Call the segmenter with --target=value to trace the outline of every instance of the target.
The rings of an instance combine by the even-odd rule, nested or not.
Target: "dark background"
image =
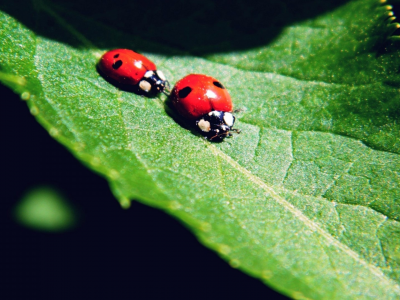
[[[106,180],[95,174],[82,165],[61,145],[51,138],[30,114],[26,103],[7,88],[0,85],[0,93],[4,111],[1,119],[2,141],[1,165],[2,175],[2,197],[0,213],[1,262],[0,267],[0,299],[161,299],[169,297],[179,299],[281,299],[288,299],[275,292],[256,279],[252,278],[237,270],[233,269],[214,252],[202,246],[190,232],[173,218],[158,210],[133,202],[130,209],[124,211],[111,193]],[[62,233],[49,233],[32,230],[18,225],[12,218],[11,211],[23,194],[39,185],[49,185],[63,193],[80,212],[80,223],[74,230]]]
[[[202,246],[189,231],[177,221],[162,212],[134,202],[129,210],[123,210],[111,193],[105,180],[84,167],[62,146],[52,139],[30,114],[26,104],[8,89],[0,85],[0,97],[3,108],[1,119],[1,145],[2,197],[0,213],[1,229],[0,299],[159,299],[170,297],[177,299],[287,299],[258,281],[232,268],[215,253]],[[70,0],[53,2],[52,8],[97,47],[105,49],[139,46],[138,50],[171,54],[188,53],[201,56],[219,52],[243,50],[266,45],[275,39],[284,27],[330,11],[347,2],[346,0],[313,0],[253,1],[243,0],[205,1],[155,0],[151,2],[106,0],[99,3],[92,1]],[[24,228],[15,223],[11,216],[11,210],[24,193],[39,185],[51,186],[63,193],[81,213],[78,227],[66,233],[45,233]],[[40,35],[80,48],[85,46],[37,4],[41,1],[3,1],[0,8]],[[105,25],[117,30],[100,29]],[[157,41],[155,45],[144,41]],[[142,10],[147,5],[150,9]]]

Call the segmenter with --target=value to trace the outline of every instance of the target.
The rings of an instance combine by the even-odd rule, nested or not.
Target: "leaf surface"
[[[399,130],[400,53],[396,38],[387,39],[396,27],[389,15],[390,8],[371,0],[351,2],[310,19],[300,20],[277,31],[275,36],[263,45],[254,45],[245,49],[230,45],[234,51],[226,52],[201,47],[198,43],[179,44],[179,39],[172,37],[169,46],[161,45],[162,40],[154,31],[149,40],[139,35],[130,37],[94,14],[87,18],[59,6],[34,1],[33,14],[26,16],[17,13],[13,5],[6,5],[0,16],[1,29],[0,80],[27,100],[31,112],[49,133],[89,167],[107,178],[116,197],[124,207],[133,199],[164,210],[184,222],[204,244],[216,251],[234,267],[239,268],[287,295],[301,299],[345,299],[364,298],[397,299],[400,295],[400,247]],[[96,70],[96,64],[104,51],[115,46],[140,50],[158,65],[172,84],[189,73],[204,73],[220,79],[228,89],[239,111],[237,126],[243,133],[221,143],[207,142],[171,110],[164,96],[150,99],[120,90],[103,79]],[[166,23],[167,28],[184,27],[186,18]],[[203,52],[203,57],[194,56],[195,51]],[[223,43],[234,43],[232,38]],[[254,35],[263,35],[264,29]]]

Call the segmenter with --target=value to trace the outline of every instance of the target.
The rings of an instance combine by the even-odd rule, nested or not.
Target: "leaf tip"
[[[235,269],[240,267],[240,261],[237,259],[233,259],[229,261],[229,265],[233,268],[235,268]]]
[[[119,199],[120,206],[124,209],[129,209],[131,205],[131,203],[129,199],[124,197],[123,197]]]
[[[28,100],[29,100],[31,96],[29,92],[27,91],[23,92],[20,96],[21,100],[27,101]]]
[[[30,109],[30,113],[34,116],[37,116],[39,114],[39,110],[36,106],[32,106]]]
[[[49,132],[50,136],[55,137],[57,137],[59,135],[59,131],[55,128],[53,127],[49,129]]]

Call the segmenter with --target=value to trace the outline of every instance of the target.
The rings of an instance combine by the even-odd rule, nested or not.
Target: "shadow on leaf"
[[[153,0],[151,4],[140,1],[119,2],[111,1],[75,1],[58,1],[53,3],[24,1],[23,4],[10,1],[3,3],[0,8],[17,19],[39,35],[78,47],[90,47],[90,43],[95,47],[106,48],[104,49],[131,47],[136,44],[141,51],[151,51],[166,54],[176,54],[172,50],[158,46],[161,44],[176,49],[198,55],[205,55],[214,53],[247,49],[265,45],[272,41],[286,25],[309,19],[332,10],[348,1],[342,0],[308,0],[299,2],[294,0],[272,1],[247,1],[243,0],[231,1],[184,1],[174,0],[166,2],[161,0]],[[153,46],[149,41],[159,44]],[[86,43],[84,39],[91,42]]]

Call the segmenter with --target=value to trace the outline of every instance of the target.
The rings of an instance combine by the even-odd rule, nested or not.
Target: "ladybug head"
[[[167,95],[169,95],[170,91],[170,85],[168,81],[166,79],[162,71],[158,70],[154,70],[156,71],[147,71],[144,76],[142,80],[138,84],[140,89],[147,94],[154,93],[162,92]]]
[[[198,120],[196,121],[196,125],[201,131],[207,139],[215,141],[220,141],[227,137],[232,137],[231,131],[235,132],[240,133],[240,130],[232,128],[235,122],[235,118],[232,114],[228,112],[218,111],[212,111],[203,116]]]

